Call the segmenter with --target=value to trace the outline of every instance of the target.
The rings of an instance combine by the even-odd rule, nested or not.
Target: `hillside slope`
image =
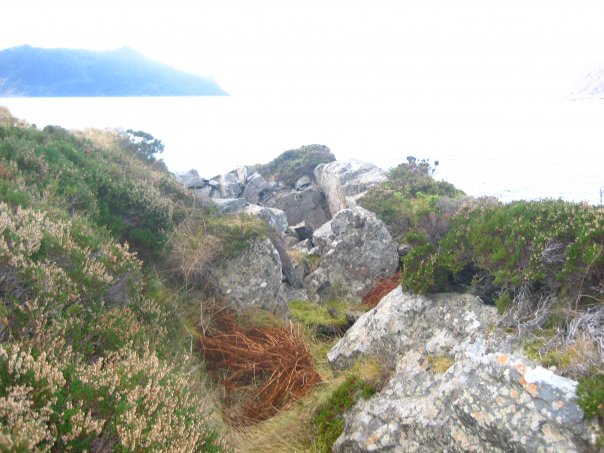
[[[111,51],[100,52],[72,49],[45,49],[28,46],[21,46],[0,51],[0,96],[41,97],[84,97],[107,96],[209,96],[228,95],[214,81],[176,70],[167,65],[150,60],[132,49],[126,47]]]

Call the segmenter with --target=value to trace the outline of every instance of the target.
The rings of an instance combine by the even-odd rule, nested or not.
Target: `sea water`
[[[599,204],[604,186],[604,103],[598,100],[569,102],[565,100],[516,103],[467,103],[440,105],[435,101],[413,103],[347,99],[329,103],[321,100],[231,97],[73,98],[3,98],[0,103],[15,115],[41,128],[50,124],[75,129],[94,127],[143,130],[152,134],[165,144],[163,159],[173,172],[196,168],[202,176],[211,177],[239,166],[267,162],[286,150],[314,143],[327,145],[339,160],[354,158],[371,162],[386,169],[405,161],[407,155],[439,162],[434,177],[450,181],[470,195],[494,195],[502,200],[555,198]]]

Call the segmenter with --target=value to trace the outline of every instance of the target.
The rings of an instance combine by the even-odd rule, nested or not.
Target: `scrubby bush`
[[[558,200],[548,200],[535,202],[519,201],[504,205],[475,205],[463,210],[455,218],[449,233],[440,244],[445,253],[449,271],[458,272],[469,262],[475,263],[477,267],[494,276],[494,283],[513,292],[524,285],[544,287],[554,292],[563,289],[576,296],[600,297],[604,292],[601,282],[604,275],[604,211],[584,205]]]
[[[294,150],[286,151],[269,163],[264,165],[258,165],[252,169],[257,171],[268,180],[279,181],[283,182],[287,186],[293,187],[295,183],[301,176],[307,175],[314,179],[314,170],[317,165],[334,161],[335,157],[327,147],[323,145],[307,145]]]
[[[432,168],[428,161],[423,160],[419,161],[413,157],[407,157],[408,161],[389,171],[388,179],[384,184],[373,187],[359,202],[361,206],[375,213],[387,226],[394,237],[399,237],[409,232],[420,230],[428,237],[431,242],[436,243],[448,229],[448,222],[459,206],[459,198],[464,194],[451,184],[443,181],[436,181],[432,176]]]
[[[580,380],[577,390],[577,396],[579,404],[583,410],[586,419],[598,418],[601,423],[604,419],[604,374],[598,373]]]
[[[49,204],[72,213],[84,214],[96,223],[105,227],[121,241],[126,241],[145,259],[157,259],[162,249],[167,234],[176,222],[174,214],[177,205],[187,196],[173,184],[166,183],[167,172],[150,166],[131,153],[118,134],[107,132],[96,132],[73,134],[57,126],[48,126],[42,131],[16,127],[0,126],[0,171],[4,177],[0,183],[0,200],[15,206],[29,207],[39,205],[43,208]]]
[[[59,127],[47,127],[44,131],[0,125],[0,372],[0,451],[128,450],[223,451],[217,434],[206,426],[211,408],[203,402],[201,374],[186,372],[187,368],[201,365],[182,346],[184,334],[173,301],[157,277],[123,239],[137,239],[143,257],[159,256],[163,245],[156,239],[174,226],[173,211],[185,209],[171,183],[159,184],[168,175],[149,166],[120,147],[115,134],[94,134],[94,139],[83,139]]]

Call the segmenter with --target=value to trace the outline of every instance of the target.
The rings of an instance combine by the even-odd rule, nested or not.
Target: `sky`
[[[3,5],[0,49],[26,44],[42,47],[64,47],[103,50],[129,46],[152,58],[193,73],[210,76],[234,96],[266,96],[335,102],[353,93],[361,102],[383,97],[411,103],[430,97],[452,103],[479,100],[487,96],[552,96],[562,94],[590,68],[604,62],[604,2],[588,0],[563,1],[523,0],[490,1],[486,0],[375,0],[369,1],[299,0],[142,1],[20,0]]]

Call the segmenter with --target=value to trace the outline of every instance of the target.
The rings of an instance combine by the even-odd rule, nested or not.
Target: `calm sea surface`
[[[409,155],[441,162],[434,177],[449,181],[472,195],[494,195],[505,201],[516,199],[561,198],[600,204],[600,190],[604,188],[604,103],[596,101],[568,102],[564,101],[517,104],[441,106],[433,103],[369,102],[352,99],[331,103],[314,100],[259,99],[232,97],[180,97],[172,98],[0,98],[0,104],[9,108],[14,115],[42,128],[50,123],[68,128],[131,128],[147,131],[163,141],[166,147],[163,158],[173,172],[195,168],[204,176],[213,176],[241,165],[267,162],[282,152],[307,144],[318,143],[328,145],[339,159],[355,158],[368,161],[387,169],[403,161]]]

